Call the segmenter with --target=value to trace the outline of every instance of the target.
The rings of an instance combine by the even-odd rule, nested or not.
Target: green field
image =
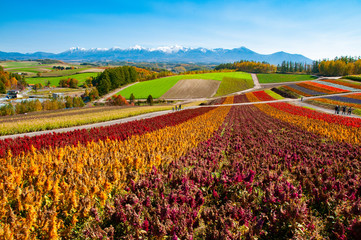
[[[26,78],[26,82],[29,84],[33,84],[40,83],[44,86],[46,85],[48,81],[50,81],[52,86],[58,86],[61,79],[74,78],[78,80],[78,85],[81,85],[85,83],[86,79],[87,79],[90,77],[94,77],[98,75],[98,73],[82,73],[80,74],[75,74],[67,76],[55,77],[42,77]]]
[[[194,74],[190,75],[180,75],[163,78],[142,82],[138,83],[127,88],[123,90],[118,93],[128,99],[133,92],[135,98],[142,99],[146,99],[150,94],[154,98],[159,98],[164,94],[173,86],[180,80],[187,79],[197,79],[216,80],[221,81],[225,77],[232,78],[236,78],[252,80],[252,76],[248,73],[240,72],[221,72],[217,73]]]
[[[359,81],[360,83],[361,79],[361,75],[351,75],[342,77],[343,79],[347,79],[355,81]]]
[[[0,62],[0,65],[4,67],[5,68],[18,68],[33,67],[31,66],[35,67],[38,67],[43,66],[37,62],[30,61],[26,61],[24,62]]]
[[[51,70],[51,68],[47,67],[26,67],[24,68],[17,68],[6,70],[9,72],[29,72],[33,73],[42,72],[45,70],[43,69],[47,69]]]
[[[73,75],[80,71],[86,70],[90,68],[87,67],[85,68],[72,69],[68,70],[55,71],[44,73],[42,73],[42,76],[51,77],[65,76],[69,75]]]
[[[312,80],[318,78],[310,75],[286,74],[257,74],[258,80],[259,78],[259,83],[269,83],[288,82],[299,81]]]
[[[224,77],[218,89],[216,94],[213,96],[221,96],[244,90],[251,88],[254,86],[253,80],[251,79],[244,79],[238,78]]]

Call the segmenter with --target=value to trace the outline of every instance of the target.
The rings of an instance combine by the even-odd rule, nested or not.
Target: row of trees
[[[277,65],[277,72],[280,73],[312,73],[313,66],[309,64],[304,63],[300,63],[289,61],[283,61],[282,64]]]
[[[11,73],[4,71],[3,67],[1,65],[0,68],[0,93],[6,93],[7,90],[12,89],[18,89],[23,90],[26,86],[27,84],[25,80],[24,76],[22,76],[17,74]]]
[[[46,100],[42,102],[37,99],[38,100],[32,101],[23,101],[19,103],[18,103],[14,106],[10,103],[4,106],[0,107],[0,115],[2,116],[18,114],[22,114],[26,113],[33,112],[48,110],[54,110],[67,108],[78,107],[82,107],[85,105],[81,97],[71,97],[69,96],[64,99],[66,100],[58,99]]]
[[[61,87],[76,88],[78,87],[78,80],[74,78],[66,78],[68,79],[63,79],[59,81],[59,86]]]
[[[215,67],[215,70],[219,70],[230,69],[238,71],[252,72],[255,73],[272,73],[276,72],[277,68],[276,66],[265,62],[245,61],[242,61],[244,60],[232,63],[221,64]]]
[[[60,70],[66,70],[77,69],[73,66],[69,67],[59,66],[53,66],[53,69]]]
[[[361,61],[360,57],[358,58],[349,57],[345,56],[347,57],[342,57],[338,58],[338,57],[332,60],[321,60],[315,61],[311,64],[288,62],[284,61],[282,64],[277,66],[277,72],[282,73],[304,73],[320,75],[329,76],[340,76],[361,74]]]
[[[228,69],[232,70],[259,73],[271,73],[275,72],[282,73],[303,73],[319,75],[328,76],[337,76],[354,75],[361,74],[361,58],[348,57],[342,57],[331,60],[321,60],[315,61],[311,64],[301,63],[289,61],[284,61],[276,66],[269,64],[265,62],[241,61],[232,63],[221,64],[215,67],[215,70],[223,70]]]
[[[165,70],[157,71],[152,70],[147,68],[142,68],[134,67],[138,74],[138,81],[144,81],[151,80],[159,78],[166,77],[174,75],[174,73],[170,71]]]
[[[96,87],[97,88],[100,95],[104,95],[115,89],[120,87],[121,86],[129,83],[136,82],[138,79],[138,74],[135,68],[133,67],[126,66],[122,66],[122,67],[111,68],[107,69],[92,80],[92,85]]]

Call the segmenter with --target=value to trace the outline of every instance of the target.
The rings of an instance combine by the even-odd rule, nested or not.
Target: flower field
[[[353,87],[357,85],[351,84],[349,84],[354,86],[347,86],[344,84],[340,84],[337,82],[333,82],[321,80],[316,80],[313,82],[317,83],[321,83],[320,84],[332,87],[339,89],[353,92],[354,91],[360,91],[360,89],[356,87],[357,88]]]
[[[283,87],[305,97],[323,95],[327,94],[344,93],[352,91],[359,91],[359,89],[353,84],[344,83],[346,84],[341,84],[334,82],[337,80],[323,80],[321,81],[310,81],[294,84],[287,85]]]
[[[356,89],[361,89],[361,87],[360,83],[348,80],[340,79],[335,80],[333,79],[324,79],[326,80],[322,80],[322,82],[327,82],[336,84],[344,86],[349,87]]]
[[[186,110],[150,119],[91,130],[29,138],[1,141],[0,170],[0,239],[237,239],[359,239],[361,227],[361,195],[360,132],[361,120],[328,115],[284,103],[270,103],[244,106],[224,106]],[[261,91],[227,98],[215,103],[224,104],[262,100],[273,100],[267,93]]]
[[[333,96],[322,98],[316,98],[311,100],[313,101],[310,101],[311,104],[320,105],[324,106],[325,108],[334,109],[335,106],[338,105],[342,106],[351,107],[355,109],[361,109],[361,94],[359,93],[352,93],[354,94],[349,94],[341,96]]]

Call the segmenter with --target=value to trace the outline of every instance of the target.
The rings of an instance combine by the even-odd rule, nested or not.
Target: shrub
[[[129,104],[125,98],[120,95],[113,95],[112,97],[108,99],[108,103],[109,105],[120,106],[125,105],[129,105]]]

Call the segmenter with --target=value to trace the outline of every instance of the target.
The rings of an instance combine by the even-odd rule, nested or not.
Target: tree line
[[[272,65],[266,62],[246,61],[242,60],[233,63],[229,63],[221,64],[215,67],[215,70],[221,70],[230,69],[238,71],[250,72],[257,73],[272,73],[276,72],[277,68],[275,65]]]
[[[237,61],[239,62],[221,64],[215,67],[215,70],[222,70],[229,69],[239,71],[251,72],[258,73],[302,73],[327,76],[335,76],[356,75],[361,74],[361,57],[352,57],[345,56],[341,57],[337,57],[331,61],[327,59],[314,61],[310,64],[288,61],[284,61],[276,66],[265,62],[243,61]]]
[[[0,116],[12,115],[17,114],[22,114],[32,112],[36,112],[50,110],[55,110],[67,108],[78,107],[83,107],[85,104],[82,98],[80,97],[73,97],[67,96],[64,100],[62,99],[54,99],[42,101],[42,102],[37,99],[38,100],[30,101],[22,101],[14,106],[10,103],[4,106],[0,106]]]
[[[69,70],[76,69],[76,67],[72,66],[65,67],[63,66],[53,66],[53,69],[60,70]]]
[[[344,56],[346,57],[336,58],[332,60],[327,59],[314,61],[312,64],[298,63],[294,62],[284,61],[279,65],[277,67],[277,72],[282,73],[303,73],[319,75],[328,76],[339,76],[354,75],[361,74],[361,61],[360,57],[357,58]]]

